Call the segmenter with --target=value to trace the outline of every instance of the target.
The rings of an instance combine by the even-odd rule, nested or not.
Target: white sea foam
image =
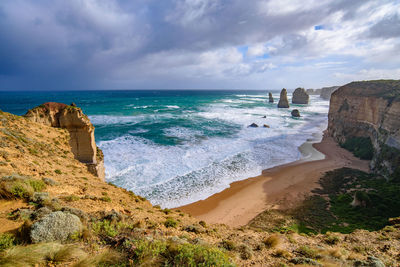
[[[163,135],[189,141],[178,145],[160,145],[140,137],[127,135],[99,143],[105,154],[107,180],[145,196],[154,204],[159,204],[164,207],[175,207],[203,199],[228,187],[231,182],[259,175],[263,169],[301,159],[301,154],[297,148],[314,134],[327,126],[327,120],[328,102],[312,96],[310,105],[295,105],[288,109],[279,109],[274,105],[259,106],[248,108],[237,108],[235,101],[219,101],[203,107],[199,112],[182,116],[194,116],[192,120],[202,119],[210,121],[222,121],[227,125],[235,125],[239,130],[234,134],[228,137],[206,137],[203,131],[179,126],[163,129]],[[98,123],[133,123],[142,119],[134,117],[127,118],[100,116],[91,116]],[[291,118],[290,112],[292,107],[300,110],[302,117],[298,119]],[[212,130],[212,126],[206,125],[201,128],[205,131]],[[247,127],[254,122],[262,127],[256,128]],[[200,142],[193,142],[196,136],[203,136]],[[263,128],[262,124],[268,124],[271,128]]]
[[[170,109],[179,109],[180,107],[176,105],[167,105],[166,107]]]

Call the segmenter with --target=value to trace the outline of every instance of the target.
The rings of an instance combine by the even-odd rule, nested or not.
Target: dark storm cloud
[[[234,47],[256,43],[266,43],[277,37],[282,38],[282,46],[274,53],[283,54],[307,46],[308,40],[302,31],[312,28],[332,14],[341,13],[343,18],[349,20],[353,18],[360,7],[371,1],[358,0],[350,1],[307,1],[291,8],[291,1],[272,1],[255,0],[250,2],[239,0],[175,0],[99,1],[94,0],[82,1],[77,0],[63,1],[40,0],[36,1],[22,0],[5,0],[0,2],[0,89],[6,90],[21,89],[78,89],[117,88],[121,84],[125,87],[151,86],[153,80],[143,81],[144,76],[151,77],[153,69],[143,69],[141,64],[158,57],[162,63],[168,56],[172,68],[176,64],[197,64],[196,54],[227,47]],[[372,37],[381,32],[378,23],[371,30]],[[168,77],[164,84],[172,84],[181,77]],[[394,30],[387,30],[385,34],[399,34]],[[175,73],[183,77],[186,73]],[[399,23],[397,17],[392,23]]]

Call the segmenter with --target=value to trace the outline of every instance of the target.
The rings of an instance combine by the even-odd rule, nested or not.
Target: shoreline
[[[320,178],[325,172],[342,167],[350,167],[359,169],[365,171],[369,171],[368,165],[368,161],[358,159],[354,157],[352,153],[342,148],[325,132],[318,140],[318,135],[312,140],[308,140],[298,148],[305,157],[297,161],[277,166],[269,169],[263,170],[261,175],[243,180],[231,183],[228,188],[205,199],[187,205],[181,206],[176,208],[208,223],[222,223],[234,227],[239,227],[245,225],[252,219],[260,213],[267,209],[287,209],[293,207],[315,188],[318,187],[318,182]]]

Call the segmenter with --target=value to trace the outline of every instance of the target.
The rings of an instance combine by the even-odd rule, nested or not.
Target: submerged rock
[[[30,233],[30,236],[33,243],[47,242],[60,241],[60,242],[65,241],[73,234],[81,232],[83,227],[81,222],[79,218],[75,215],[66,212],[58,211],[57,212],[53,212],[45,216],[37,222],[32,225]]]
[[[289,108],[289,103],[287,97],[287,90],[284,88],[283,88],[280,94],[280,98],[278,104],[278,108]]]
[[[247,127],[253,127],[254,128],[259,127],[256,123],[253,123]]]
[[[305,90],[304,88],[298,88],[293,92],[292,103],[295,104],[308,104],[309,102],[309,96]]]
[[[293,111],[292,109],[291,115],[294,117],[300,117],[300,113],[299,110],[295,109]]]
[[[263,127],[266,128],[270,128],[270,126],[266,124],[264,124]]]

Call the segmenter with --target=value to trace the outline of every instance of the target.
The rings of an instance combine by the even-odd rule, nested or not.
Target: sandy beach
[[[305,158],[298,161],[264,170],[260,176],[255,177],[232,183],[230,187],[219,193],[213,195],[206,199],[187,205],[177,208],[208,223],[223,223],[233,227],[238,227],[246,224],[257,215],[266,209],[277,208],[284,209],[293,207],[315,188],[318,187],[318,179],[326,172],[337,168],[348,167],[368,171],[368,161],[361,160],[354,157],[351,152],[345,150],[335,143],[332,138],[324,134],[320,143],[306,142],[299,148],[305,157]]]

